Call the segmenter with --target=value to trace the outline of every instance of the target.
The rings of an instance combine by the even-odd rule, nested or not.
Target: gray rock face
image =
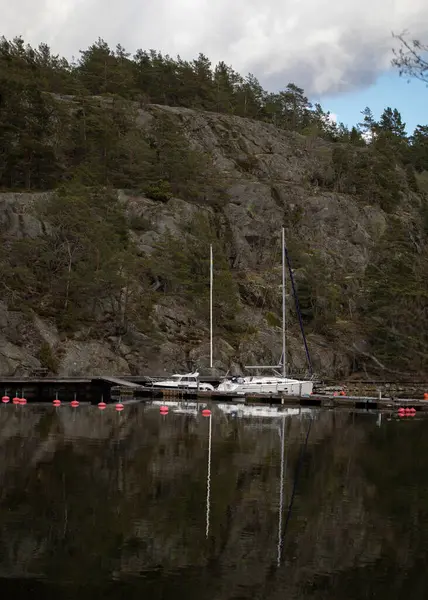
[[[33,211],[36,203],[41,202],[48,197],[48,194],[5,193],[0,195],[0,231],[5,232],[11,237],[20,239],[25,237],[34,238],[43,234],[46,230],[46,225],[42,223],[34,216]]]
[[[130,370],[128,364],[125,359],[117,354],[113,353],[105,343],[95,341],[83,342],[66,341],[62,347],[63,357],[60,364],[59,374],[64,375],[72,376],[89,375],[101,375],[111,373],[119,375],[130,375]]]
[[[140,126],[146,126],[161,111],[166,111],[180,121],[193,148],[209,151],[222,178],[228,199],[218,217],[231,236],[230,243],[234,269],[241,271],[261,271],[270,282],[277,280],[277,293],[280,297],[280,229],[284,225],[289,236],[296,240],[310,253],[316,253],[334,274],[338,270],[354,278],[362,276],[369,260],[372,247],[386,227],[386,216],[381,210],[354,197],[324,191],[309,183],[320,169],[328,169],[331,149],[327,143],[278,130],[274,126],[240,118],[169,107],[149,107],[139,115]],[[152,328],[150,333],[141,331],[136,323],[132,323],[122,338],[106,335],[105,339],[92,339],[90,330],[78,332],[71,339],[37,315],[13,312],[0,303],[0,373],[6,375],[29,373],[40,366],[38,353],[43,342],[48,344],[59,363],[59,374],[66,375],[150,373],[156,374],[192,368],[204,371],[209,365],[209,315],[203,320],[194,318],[191,306],[161,299],[152,311]],[[167,231],[182,237],[187,224],[198,214],[214,214],[213,208],[174,198],[164,203],[119,191],[118,199],[124,206],[130,222],[144,219],[144,227],[133,227],[131,234],[141,254],[149,256]],[[256,331],[231,343],[219,335],[214,336],[215,368],[219,373],[229,370],[241,372],[244,365],[252,362],[277,363],[281,354],[281,328],[267,324],[264,307],[245,305],[241,318],[244,324],[256,325]],[[0,199],[0,231],[10,239],[39,236],[46,232],[46,225],[33,215],[35,202],[43,202],[47,194],[1,194]],[[342,344],[332,345],[321,336],[312,335],[309,340],[316,370],[325,375],[346,374],[351,369],[352,356]],[[288,349],[290,365],[296,370],[305,368],[305,356],[295,316],[290,315]],[[355,331],[347,346],[364,343],[361,333]],[[278,244],[278,264],[272,264],[272,245]]]

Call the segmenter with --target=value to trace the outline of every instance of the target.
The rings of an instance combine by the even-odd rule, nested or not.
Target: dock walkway
[[[214,403],[219,402],[310,407],[318,407],[328,409],[339,407],[358,408],[369,410],[393,410],[403,407],[412,407],[419,411],[428,411],[428,400],[424,400],[422,389],[409,391],[413,397],[405,397],[405,391],[396,387],[397,395],[392,392],[384,397],[365,393],[338,395],[330,391],[317,392],[308,396],[301,396],[254,394],[244,396],[226,392],[163,388],[154,387],[137,382],[135,378],[99,375],[90,377],[62,377],[58,378],[45,376],[32,378],[26,377],[8,377],[0,378],[0,395],[25,397],[30,402],[51,402],[55,397],[68,402],[75,398],[97,404],[101,399],[107,402],[120,398],[126,398],[144,401],[144,399],[194,400]]]

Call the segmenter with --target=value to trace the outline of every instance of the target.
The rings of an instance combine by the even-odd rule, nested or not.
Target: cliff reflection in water
[[[424,562],[428,548],[428,421],[421,419],[377,422],[377,415],[324,412],[296,415],[280,419],[237,419],[214,411],[211,419],[180,414],[160,415],[157,409],[134,404],[119,414],[109,409],[101,413],[97,407],[62,408],[1,406],[0,414],[0,437],[1,451],[0,572],[2,593],[48,598],[60,598],[241,599],[301,599],[426,598]],[[210,420],[212,425],[210,475],[207,481]]]

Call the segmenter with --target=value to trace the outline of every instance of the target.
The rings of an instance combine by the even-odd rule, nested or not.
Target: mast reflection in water
[[[367,413],[301,412],[254,418],[213,409],[212,415],[205,419],[193,407],[161,416],[158,407],[129,406],[121,413],[83,405],[79,409],[5,405],[0,412],[1,478],[0,543],[1,588],[6,597],[71,598],[238,599],[298,599],[426,598],[424,566],[428,548],[428,421],[422,418],[390,419]]]

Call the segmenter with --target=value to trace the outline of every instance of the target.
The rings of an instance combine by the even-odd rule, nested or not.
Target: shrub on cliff
[[[238,290],[229,266],[223,240],[216,237],[213,225],[208,217],[196,216],[190,220],[182,237],[168,233],[162,238],[148,262],[149,269],[152,279],[158,281],[158,294],[178,296],[191,303],[197,314],[206,317],[209,313],[209,293],[210,273],[209,246],[213,245],[214,282],[213,309],[216,315],[216,320],[221,328],[227,321],[233,321],[239,307]]]
[[[45,235],[34,239],[28,238],[13,241],[4,256],[11,268],[5,272],[3,285],[6,290],[6,298],[29,305],[40,314],[52,317],[71,328],[83,320],[95,318],[99,307],[113,315],[118,324],[123,322],[125,305],[129,301],[130,287],[138,277],[138,266],[135,252],[129,239],[126,219],[115,193],[107,188],[85,188],[80,185],[72,185],[61,189],[46,202],[38,207],[38,215],[47,226]]]

